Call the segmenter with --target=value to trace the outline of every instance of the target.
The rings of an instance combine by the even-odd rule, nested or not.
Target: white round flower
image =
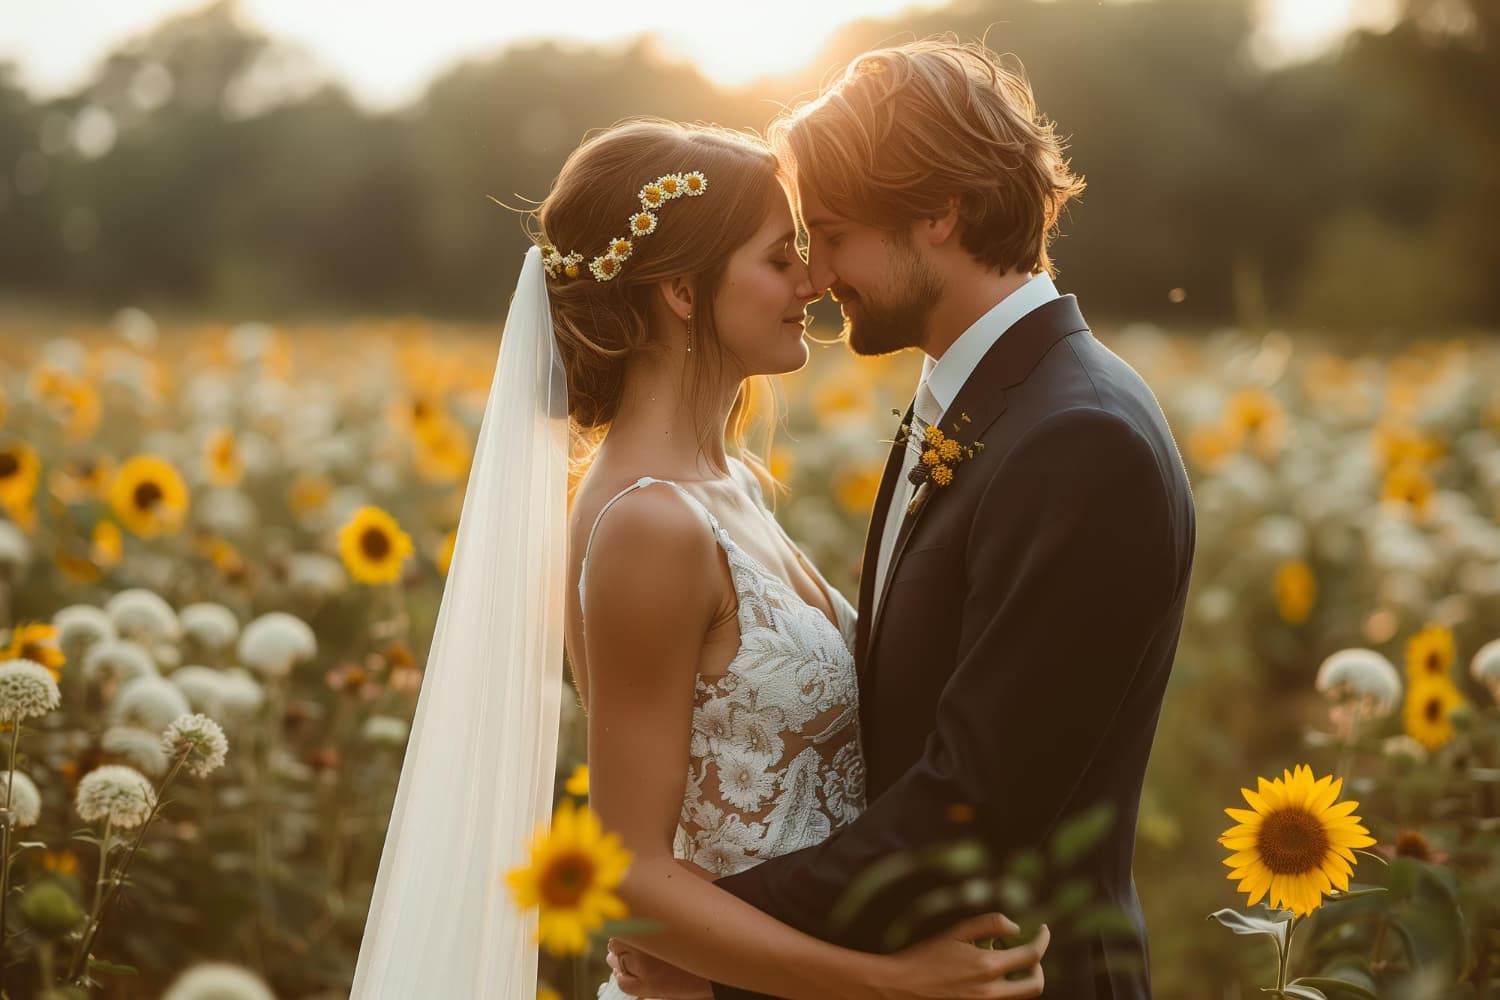
[[[265,700],[264,690],[259,681],[246,670],[237,667],[225,670],[221,678],[221,704],[224,714],[231,718],[252,718],[260,709]]]
[[[214,534],[234,540],[247,539],[259,526],[259,513],[253,501],[237,488],[202,489],[193,499],[194,523]]]
[[[194,664],[180,667],[167,678],[184,694],[193,709],[215,715],[220,713],[225,691],[224,675],[210,667]]]
[[[1495,639],[1480,647],[1474,656],[1470,666],[1472,675],[1492,692],[1500,700],[1500,639]]]
[[[95,606],[84,604],[76,604],[63,608],[53,615],[51,622],[58,630],[58,644],[71,661],[80,660],[87,651],[97,643],[116,638],[113,621],[105,611]]]
[[[183,768],[196,777],[204,777],[224,764],[228,748],[227,738],[217,722],[203,714],[186,714],[173,721],[162,735],[160,744],[162,751],[174,759],[186,753]]]
[[[203,649],[217,652],[230,650],[238,638],[240,630],[238,619],[232,610],[222,604],[214,602],[199,602],[184,607],[178,615],[186,637]]]
[[[361,738],[367,742],[395,747],[403,745],[407,738],[409,727],[404,719],[380,715],[373,715],[366,719],[361,729]]]
[[[148,646],[161,642],[176,642],[181,636],[181,627],[177,615],[168,602],[153,591],[143,588],[132,588],[115,594],[106,604],[106,610],[113,620],[116,630],[121,636],[140,639]]]
[[[299,618],[282,611],[273,611],[262,615],[249,623],[242,632],[238,645],[238,658],[245,665],[268,677],[283,677],[290,673],[295,665],[313,658],[317,651],[316,638],[311,628]]]
[[[60,692],[56,681],[46,667],[29,659],[14,659],[0,663],[0,722],[11,723],[43,715],[59,706]]]
[[[191,967],[174,980],[160,1000],[276,1000],[275,996],[266,984],[251,971],[229,963],[205,962]]]
[[[40,817],[42,802],[39,791],[30,778],[23,772],[15,771],[9,792],[10,798],[10,809],[15,825],[19,827],[26,827],[34,825]],[[5,803],[7,769],[0,769],[0,807]]]
[[[1308,544],[1308,533],[1303,524],[1294,518],[1283,515],[1268,515],[1260,519],[1254,530],[1254,546],[1264,554],[1278,561],[1284,561],[1304,558]]]
[[[154,676],[137,678],[122,687],[111,709],[111,718],[118,725],[134,726],[159,733],[178,717],[191,712],[191,706],[184,694],[167,679]]]
[[[115,726],[106,730],[101,739],[102,748],[108,753],[124,758],[130,765],[151,776],[158,777],[166,773],[167,759],[161,748],[160,734],[131,726]]]
[[[23,532],[8,520],[0,520],[0,571],[16,577],[27,568],[31,560],[31,547]]]
[[[82,666],[84,676],[92,681],[107,676],[126,682],[139,678],[160,675],[155,661],[147,650],[137,642],[129,639],[105,639],[92,646],[85,655]]]
[[[150,781],[138,770],[125,765],[107,764],[93,769],[80,780],[75,797],[75,809],[85,822],[110,821],[115,827],[126,829],[137,827],[146,821],[155,804],[156,796]]]
[[[299,552],[289,556],[287,562],[287,580],[289,588],[301,599],[318,600],[343,592],[348,586],[348,577],[340,561],[323,553]]]
[[[175,669],[181,664],[182,658],[181,651],[174,645],[167,643],[159,643],[151,651],[154,660],[160,669],[170,671]]]
[[[1383,717],[1393,710],[1402,695],[1399,675],[1388,659],[1373,650],[1358,648],[1339,650],[1327,658],[1319,668],[1315,684],[1317,690],[1333,701],[1353,700],[1368,704],[1372,717]]]
[[[1406,758],[1416,762],[1423,762],[1427,756],[1427,751],[1423,744],[1407,734],[1401,733],[1390,737],[1384,740],[1381,745],[1382,754],[1391,758]]]

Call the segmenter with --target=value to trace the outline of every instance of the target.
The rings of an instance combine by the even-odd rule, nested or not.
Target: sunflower
[[[450,569],[456,541],[456,528],[447,533],[439,547],[436,557],[436,564],[440,574],[446,577]]]
[[[90,558],[100,569],[111,569],[119,563],[123,548],[123,537],[118,526],[112,522],[100,520],[94,528],[91,541]]]
[[[1353,811],[1359,806],[1353,801],[1336,802],[1343,782],[1330,775],[1315,781],[1310,766],[1298,765],[1294,772],[1284,771],[1283,779],[1258,779],[1259,790],[1241,789],[1252,810],[1229,808],[1224,811],[1239,824],[1224,832],[1218,842],[1233,853],[1223,862],[1232,869],[1227,878],[1240,881],[1236,891],[1246,892],[1251,906],[1269,895],[1269,904],[1304,917],[1322,905],[1322,896],[1336,889],[1347,892],[1355,860],[1353,849],[1376,844]]]
[[[586,797],[589,793],[589,772],[586,764],[579,764],[575,768],[565,784],[565,789],[568,794],[579,797]]]
[[[1420,465],[1414,462],[1405,462],[1392,468],[1385,477],[1382,488],[1382,496],[1384,500],[1407,505],[1420,518],[1428,512],[1432,504],[1436,486]]]
[[[585,806],[577,808],[569,798],[560,803],[554,815],[550,832],[540,827],[533,838],[529,863],[509,872],[506,877],[519,908],[540,907],[539,933],[542,945],[553,955],[579,954],[587,950],[588,934],[609,919],[625,917],[626,905],[611,891],[622,881],[633,856],[620,842],[617,834],[604,832],[597,814]]]
[[[1465,703],[1463,696],[1453,684],[1445,678],[1434,679],[1414,679],[1407,689],[1403,715],[1406,733],[1430,750],[1436,750],[1447,744],[1454,736],[1452,712]]]
[[[48,485],[51,492],[58,500],[66,504],[79,503],[103,497],[113,473],[113,465],[106,456],[73,459],[54,469],[49,476]]]
[[[857,514],[867,513],[873,505],[879,489],[881,476],[878,470],[866,468],[841,470],[834,478],[834,492],[837,503],[847,512]]]
[[[23,442],[0,445],[0,505],[11,508],[25,505],[33,496],[40,474],[40,462],[35,450]]]
[[[1293,560],[1282,563],[1277,569],[1273,585],[1279,613],[1283,620],[1290,624],[1300,624],[1308,618],[1316,600],[1316,580],[1310,567],[1303,560]]]
[[[217,487],[232,487],[238,485],[244,475],[244,465],[232,431],[226,428],[221,428],[214,431],[208,438],[204,452],[204,460],[209,482]]]
[[[287,488],[287,503],[291,510],[298,515],[303,515],[320,510],[332,495],[334,484],[327,476],[313,472],[303,472],[296,475]]]
[[[377,507],[365,506],[357,510],[338,532],[340,554],[350,574],[358,581],[371,584],[396,582],[400,577],[402,564],[413,551],[412,541],[392,516]]]
[[[1248,444],[1264,457],[1272,456],[1280,447],[1284,422],[1284,411],[1275,397],[1261,389],[1249,388],[1235,393],[1227,402],[1224,417],[1224,427],[1234,448]]]
[[[20,623],[11,632],[7,648],[0,655],[0,661],[19,659],[31,660],[47,668],[56,680],[60,680],[62,668],[67,659],[57,644],[58,628],[48,623]]]
[[[180,530],[188,507],[188,491],[180,475],[170,463],[154,455],[144,454],[131,457],[119,469],[111,483],[110,498],[115,514],[126,529],[143,538],[151,538],[161,534],[173,534]]]
[[[1456,654],[1453,633],[1441,625],[1429,625],[1409,640],[1406,649],[1406,669],[1408,680],[1414,685],[1421,681],[1447,679]]]

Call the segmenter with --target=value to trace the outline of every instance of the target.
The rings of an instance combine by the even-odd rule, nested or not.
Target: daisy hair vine
[[[960,419],[953,424],[952,437],[936,425],[920,426],[920,457],[908,475],[909,481],[917,488],[907,508],[907,514],[915,514],[923,505],[933,489],[942,489],[952,484],[958,466],[984,450],[984,443],[962,444],[956,439],[963,425],[972,422],[967,413],[960,413]],[[896,440],[899,444],[907,444],[916,432],[912,428],[913,418],[900,426]]]
[[[641,208],[628,219],[625,235],[612,237],[603,253],[589,261],[587,269],[596,281],[606,282],[614,279],[635,250],[635,241],[654,233],[658,224],[658,211],[666,202],[682,197],[699,197],[707,191],[708,180],[701,171],[665,174],[644,185],[638,193]],[[544,270],[549,278],[577,279],[583,276],[584,256],[574,251],[565,254],[546,240],[539,242]]]

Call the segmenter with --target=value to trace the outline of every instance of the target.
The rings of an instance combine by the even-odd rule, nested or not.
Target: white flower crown
[[[658,219],[655,213],[665,202],[682,196],[697,197],[706,192],[708,184],[706,176],[700,170],[691,172],[666,174],[643,186],[638,195],[642,208],[632,215],[627,225],[628,235],[609,239],[607,251],[589,261],[588,270],[597,281],[604,282],[615,278],[634,249],[633,239],[648,236],[657,229]],[[549,242],[543,241],[539,245],[543,253],[543,268],[550,278],[576,279],[582,276],[583,256],[576,252],[562,253]]]

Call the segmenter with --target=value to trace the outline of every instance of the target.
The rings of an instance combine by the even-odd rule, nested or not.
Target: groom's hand
[[[614,938],[609,938],[606,961],[615,974],[619,987],[625,992],[635,997],[648,997],[654,1000],[713,1000],[712,986],[709,981],[692,974]]]

